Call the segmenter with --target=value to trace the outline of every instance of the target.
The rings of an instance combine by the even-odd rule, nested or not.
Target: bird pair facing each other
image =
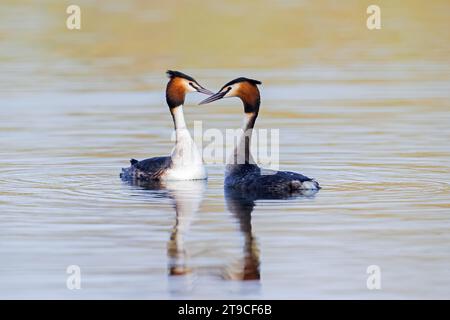
[[[250,150],[250,146],[252,131],[259,112],[260,102],[259,81],[242,77],[232,80],[226,84],[215,94],[201,86],[195,79],[183,73],[176,71],[168,71],[169,81],[166,88],[166,100],[172,116],[176,133],[176,140],[175,145],[170,156],[149,158],[141,161],[132,158],[130,167],[122,169],[121,178],[128,181],[148,182],[170,180],[198,180],[207,178],[207,173],[203,163],[201,154],[197,148],[186,126],[183,110],[183,106],[186,94],[192,92],[199,92],[210,96],[199,104],[204,104],[228,97],[237,97],[242,100],[244,107],[244,124],[242,134],[226,167],[225,178],[225,186],[244,191],[284,193],[290,193],[300,190],[319,190],[319,184],[314,180],[298,173],[283,171],[277,171],[262,169],[254,163]]]

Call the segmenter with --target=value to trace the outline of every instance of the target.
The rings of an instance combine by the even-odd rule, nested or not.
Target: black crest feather
[[[243,82],[248,82],[254,85],[258,85],[262,84],[262,82],[258,80],[243,77],[239,77],[225,84],[222,88],[238,83]]]
[[[195,83],[195,79],[181,72],[177,71],[168,70],[166,73],[169,78],[171,78],[171,79],[176,77],[183,78],[189,81],[194,81]]]

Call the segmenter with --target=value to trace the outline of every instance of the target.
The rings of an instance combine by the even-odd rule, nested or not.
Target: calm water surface
[[[0,131],[0,298],[240,298],[450,298],[450,65],[448,58],[448,42],[424,35],[412,41],[408,32],[380,36],[380,48],[364,47],[367,30],[355,31],[351,42],[334,34],[348,30],[345,22],[355,6],[348,7],[337,16],[322,10],[322,20],[335,27],[330,36],[328,30],[317,30],[307,17],[303,20],[311,32],[304,42],[292,43],[293,36],[275,28],[270,40],[279,47],[276,58],[269,47],[265,56],[249,50],[249,56],[231,63],[229,57],[237,56],[236,46],[219,55],[220,45],[214,43],[203,62],[197,57],[203,53],[193,45],[165,43],[152,49],[156,41],[140,46],[148,23],[163,26],[175,19],[178,8],[167,7],[132,24],[126,16],[136,8],[95,5],[92,10],[107,17],[95,25],[87,23],[85,38],[58,29],[58,12],[65,9],[50,1],[46,9],[5,1],[0,16],[5,23],[1,36],[8,40],[1,54]],[[256,127],[280,129],[280,167],[315,177],[324,188],[316,195],[285,200],[244,200],[223,193],[223,165],[208,165],[208,182],[173,182],[160,189],[147,189],[123,183],[117,176],[131,156],[138,159],[170,153],[172,124],[164,98],[166,67],[183,69],[213,91],[226,81],[242,75],[262,80],[262,108]],[[195,120],[203,120],[203,128],[238,128],[241,123],[241,102],[232,99],[205,106],[195,106],[204,96],[190,95],[186,102],[186,118],[191,129]],[[448,38],[448,31],[442,31],[444,1],[422,21],[403,20],[406,26],[420,31],[422,24],[433,22],[427,31]],[[81,290],[66,289],[66,267],[77,264],[81,269]],[[378,264],[382,275],[382,290],[368,290],[366,268]],[[299,9],[284,2],[277,7],[279,15],[295,10],[306,16],[307,4]],[[212,35],[220,23],[229,25],[240,17],[230,14],[210,26]],[[135,37],[116,31],[115,26],[128,24]],[[114,29],[123,48],[115,47],[108,37]],[[185,46],[187,53],[160,53]],[[18,20],[17,11],[29,17],[27,25]],[[316,57],[325,49],[332,57]],[[426,47],[435,41],[443,47]],[[171,38],[182,39],[177,30]],[[140,57],[147,49],[148,59]]]

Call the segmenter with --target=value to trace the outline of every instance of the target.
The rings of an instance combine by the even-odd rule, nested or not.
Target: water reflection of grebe
[[[260,266],[259,251],[256,239],[252,231],[252,227],[251,216],[257,200],[276,200],[301,197],[313,197],[318,190],[302,190],[288,195],[284,193],[280,193],[275,190],[269,191],[247,192],[243,192],[230,187],[225,187],[224,190],[227,208],[237,219],[240,227],[240,230],[244,236],[243,255],[244,253],[243,263],[232,266],[228,271],[226,277],[235,280],[260,280]]]
[[[205,189],[207,184],[207,180],[196,180],[174,181],[133,181],[132,184],[147,190],[151,190],[166,191],[162,196],[171,198],[176,215],[174,225],[169,239],[167,252],[168,258],[168,274],[172,276],[189,275],[192,271],[188,264],[188,253],[185,247],[185,237],[189,230],[192,222],[202,202]]]
[[[207,184],[206,180],[194,180],[192,181],[136,181],[131,184],[149,190],[165,191],[161,193],[158,191],[158,197],[166,197],[172,200],[175,213],[175,220],[167,246],[168,266],[168,273],[172,279],[169,283],[171,292],[177,293],[192,291],[196,272],[189,265],[189,254],[185,244],[185,238],[200,207]],[[248,281],[248,280],[259,281],[261,277],[259,251],[257,241],[252,231],[252,225],[251,216],[257,200],[272,199],[287,199],[286,195],[272,192],[242,192],[232,188],[224,188],[224,194],[227,208],[236,220],[244,240],[242,247],[243,254],[238,263],[234,263],[225,269],[225,273],[220,272],[225,279],[233,280]],[[299,196],[312,196],[318,191],[305,190],[292,194],[288,198]]]
[[[185,235],[188,233],[193,220],[201,204],[206,186],[206,181],[202,180],[198,180],[194,181],[166,181],[166,187],[169,192],[170,197],[173,199],[176,216],[175,223],[173,227],[168,245],[168,250],[169,266],[168,264],[169,275],[175,276],[180,275],[186,275],[192,272],[188,265],[188,253],[185,247]]]
[[[227,209],[232,213],[237,220],[240,230],[244,237],[243,254],[243,259],[241,263],[235,264],[229,267],[225,275],[225,278],[235,280],[260,280],[260,265],[259,252],[256,240],[252,232],[251,216],[255,203],[253,199],[246,197],[241,193],[229,188],[225,188],[225,196]]]

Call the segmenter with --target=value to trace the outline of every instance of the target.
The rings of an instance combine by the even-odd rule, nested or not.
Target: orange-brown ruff
[[[244,105],[244,113],[258,113],[260,104],[260,94],[258,89],[256,85],[248,82],[242,82],[237,90],[237,95],[242,101]]]
[[[183,79],[178,77],[172,77],[168,83],[166,87],[166,100],[169,107],[169,108],[173,108],[184,104],[184,103],[186,92]]]

